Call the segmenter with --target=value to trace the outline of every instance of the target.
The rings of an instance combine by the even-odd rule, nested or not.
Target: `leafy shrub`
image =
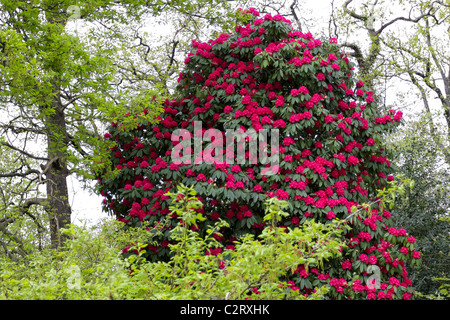
[[[332,224],[335,217],[345,221],[351,228],[345,231],[346,245],[339,258],[330,259],[321,267],[307,268],[301,259],[289,278],[303,294],[310,294],[315,286],[328,285],[327,297],[333,299],[410,299],[415,293],[405,267],[405,262],[418,263],[420,255],[415,246],[415,239],[403,229],[394,229],[389,212],[377,194],[377,189],[383,190],[393,178],[388,154],[383,146],[383,135],[395,129],[403,114],[393,110],[381,115],[370,91],[354,77],[354,65],[333,39],[325,42],[292,29],[290,22],[280,15],[260,17],[255,10],[247,10],[248,25],[237,27],[235,31],[204,43],[192,41],[192,51],[185,60],[185,70],[180,73],[176,99],[163,103],[164,112],[156,119],[158,123],[142,123],[132,129],[113,122],[105,138],[117,143],[111,150],[112,166],[99,182],[99,190],[105,198],[103,206],[129,227],[139,226],[144,222],[162,224],[170,213],[171,199],[165,193],[172,192],[181,183],[194,188],[203,207],[198,209],[204,220],[190,227],[203,238],[219,218],[227,223],[212,236],[225,248],[250,235],[258,236],[266,226],[264,200],[268,197],[287,201],[286,216],[278,222],[279,226],[294,228],[311,222]],[[143,256],[150,261],[170,261],[169,245],[174,243],[169,236],[178,223],[172,220],[147,248]],[[259,139],[261,149],[258,157],[251,151],[245,152],[246,141],[255,141],[264,132],[268,133],[267,139]],[[237,154],[224,143],[230,132],[238,133]],[[264,147],[270,151],[270,156],[262,157]],[[279,136],[280,145],[276,144],[276,132]]]

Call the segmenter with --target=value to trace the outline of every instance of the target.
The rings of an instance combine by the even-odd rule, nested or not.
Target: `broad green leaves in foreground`
[[[284,202],[274,199],[267,201],[266,217],[271,223],[264,230],[258,242],[252,235],[246,235],[232,248],[222,248],[213,236],[226,222],[220,221],[203,238],[189,228],[203,217],[194,211],[202,206],[191,189],[181,187],[178,194],[171,194],[172,199],[178,199],[172,210],[172,216],[178,215],[180,223],[172,232],[170,250],[175,253],[171,261],[151,263],[140,258],[146,249],[139,244],[150,241],[152,236],[162,230],[157,226],[146,230],[142,228],[120,231],[121,223],[116,221],[108,221],[99,229],[86,230],[72,225],[64,231],[70,238],[61,252],[45,251],[28,256],[26,262],[18,264],[6,260],[0,261],[0,298],[5,299],[191,299],[283,299],[321,299],[327,288],[319,285],[308,297],[299,294],[299,290],[290,283],[280,283],[283,276],[301,262],[319,268],[323,260],[340,254],[341,243],[340,238],[341,231],[331,224],[326,225],[312,221],[301,228],[288,229],[276,227],[277,216],[283,213]],[[126,248],[139,254],[122,259],[122,248],[129,243],[136,244]]]

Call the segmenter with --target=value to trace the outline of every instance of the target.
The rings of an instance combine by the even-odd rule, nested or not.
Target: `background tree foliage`
[[[435,143],[427,123],[430,119],[422,113],[422,119],[408,122],[397,134],[391,136],[389,146],[397,154],[396,165],[398,174],[408,177],[416,183],[412,189],[408,189],[403,197],[397,200],[393,216],[398,226],[404,226],[416,237],[419,248],[423,252],[422,265],[410,267],[412,278],[417,287],[417,290],[425,294],[435,293],[443,281],[433,281],[433,278],[448,278],[450,267],[450,225],[445,218],[449,216],[450,200],[450,172],[446,163],[444,154]]]
[[[44,218],[41,211],[37,210],[33,204],[43,201],[41,194],[38,189],[39,181],[39,176],[34,177],[30,175],[19,176],[10,173],[17,169],[17,163],[26,170],[31,171],[34,164],[32,158],[24,163],[20,153],[0,145],[0,152],[3,162],[0,168],[0,247],[1,253],[13,261],[19,261],[36,248],[41,249],[48,244],[48,226],[43,224]],[[27,195],[33,198],[25,199]],[[0,141],[4,140],[0,137]]]

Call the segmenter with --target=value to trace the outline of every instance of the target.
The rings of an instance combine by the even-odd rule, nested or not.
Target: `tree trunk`
[[[55,100],[52,104],[53,114],[47,116],[46,121],[47,128],[49,128],[47,136],[48,146],[47,152],[50,160],[47,164],[46,173],[46,181],[48,205],[48,210],[50,225],[51,243],[51,247],[56,249],[61,246],[65,238],[60,233],[60,229],[68,226],[71,222],[71,210],[68,196],[67,177],[69,173],[65,156],[63,149],[67,147],[65,136],[66,136],[66,123],[64,111],[59,99],[59,89],[55,89]]]
[[[58,58],[53,61],[51,68],[56,75],[52,80],[52,98],[50,106],[51,113],[46,113],[45,120],[45,124],[47,128],[47,152],[49,161],[47,165],[46,181],[47,195],[49,206],[48,212],[49,216],[50,227],[51,247],[57,249],[62,245],[67,237],[60,234],[60,229],[68,226],[71,222],[71,210],[68,195],[67,177],[69,173],[66,156],[66,150],[68,146],[67,137],[65,111],[61,99],[61,89],[59,76],[63,74],[62,67],[65,62]],[[51,10],[45,10],[48,23],[53,24],[59,24],[64,27],[68,19],[65,14],[61,15],[53,8],[46,8]]]

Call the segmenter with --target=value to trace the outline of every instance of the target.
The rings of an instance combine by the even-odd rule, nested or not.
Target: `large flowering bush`
[[[233,250],[236,240],[244,233],[259,234],[265,225],[263,200],[269,196],[288,201],[289,216],[279,223],[287,228],[294,228],[311,219],[324,223],[337,219],[344,220],[351,228],[345,232],[347,246],[342,248],[342,258],[328,261],[323,267],[299,265],[289,280],[304,294],[310,294],[314,287],[325,284],[330,286],[328,297],[340,299],[409,299],[415,294],[405,266],[406,261],[416,263],[421,257],[414,244],[415,239],[404,230],[394,228],[388,211],[377,198],[376,190],[384,188],[393,177],[388,156],[381,143],[383,135],[397,127],[403,113],[391,110],[385,115],[380,114],[371,92],[354,77],[353,64],[333,39],[325,42],[292,29],[290,22],[280,15],[260,17],[256,10],[248,10],[249,22],[246,26],[239,26],[234,33],[222,34],[216,39],[203,43],[192,41],[192,51],[185,60],[185,70],[179,75],[177,98],[163,104],[164,111],[154,124],[143,124],[133,129],[123,130],[123,125],[113,123],[105,137],[117,143],[111,150],[113,166],[100,182],[105,207],[128,225],[136,226],[145,220],[159,224],[167,231],[146,248],[145,256],[151,261],[168,260],[171,231],[178,219],[167,220],[171,203],[166,193],[173,190],[178,183],[193,186],[204,205],[200,211],[207,219],[192,228],[202,233],[219,219],[225,220],[229,226],[213,236],[224,246],[204,253],[214,255],[226,250]],[[245,161],[232,161],[235,156],[230,154],[245,147],[244,142],[252,140],[253,135],[245,136],[245,132],[268,132],[273,136],[276,128],[280,144],[262,144],[269,150],[271,159],[278,158],[279,164],[264,163],[251,152],[243,150]],[[225,137],[212,133],[211,129],[225,133],[227,129],[240,130],[245,138],[234,150],[225,145]],[[174,160],[190,152],[193,157]],[[361,209],[362,203],[372,203],[370,208]],[[198,152],[198,138],[203,138]]]

